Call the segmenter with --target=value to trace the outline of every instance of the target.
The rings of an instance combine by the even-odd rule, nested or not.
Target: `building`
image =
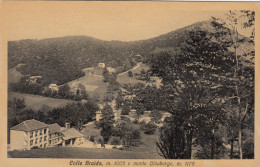
[[[28,150],[32,148],[41,148],[57,146],[65,146],[69,145],[71,146],[75,144],[81,144],[84,140],[83,136],[80,132],[75,129],[70,127],[69,123],[66,123],[64,128],[60,126],[56,123],[49,125],[46,124],[42,122],[32,119],[31,120],[27,120],[15,126],[10,129],[10,149],[13,150],[21,150],[25,149]]]
[[[50,84],[49,87],[52,91],[53,90],[58,91],[58,87],[57,84]]]
[[[99,111],[96,111],[96,121],[99,121],[101,119],[102,115],[102,114],[101,110],[97,110]]]
[[[58,146],[62,145],[63,140],[62,136],[63,137],[61,132],[62,128],[61,126],[56,123],[49,125],[49,134],[48,145],[51,146]]]
[[[101,69],[105,68],[105,63],[99,63],[98,66],[98,68],[102,68]]]
[[[83,134],[80,133],[80,132],[73,128],[70,128],[70,126],[67,122],[65,128],[62,128],[61,133],[63,135],[63,139],[62,146],[67,146],[67,145],[71,146],[75,144],[78,144],[79,145],[84,141]]]
[[[18,149],[30,149],[34,147],[40,147],[42,148],[47,147],[48,143],[48,127],[50,126],[42,122],[32,119],[31,120],[27,120],[15,126],[10,129],[10,146],[11,150]]]
[[[41,82],[42,76],[31,76],[27,79],[25,80],[28,82],[30,82],[34,84],[39,83]]]

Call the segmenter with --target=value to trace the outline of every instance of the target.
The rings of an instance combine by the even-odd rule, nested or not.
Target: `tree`
[[[87,93],[85,86],[80,83],[79,82],[78,87],[80,91],[80,93],[82,97],[82,99],[84,99],[88,100],[89,99],[89,95]]]
[[[140,132],[139,130],[134,128],[132,123],[130,122],[132,121],[125,121],[121,123],[119,123],[117,124],[113,131],[113,135],[119,137],[121,141],[122,139],[122,144],[126,146],[136,146],[139,141],[141,137]]]
[[[155,123],[160,123],[160,121],[162,117],[162,113],[158,110],[152,110],[151,115],[150,113],[151,121]]]
[[[133,77],[133,75],[132,71],[128,71],[128,77]]]
[[[122,108],[122,115],[128,115],[130,111],[129,105],[126,103],[125,103]]]
[[[148,135],[154,134],[157,128],[157,127],[153,122],[150,122],[146,123],[140,126],[143,126],[141,128],[144,132],[146,134],[150,134]]]
[[[229,46],[225,43],[219,43],[216,39],[219,34],[215,32],[204,31],[199,29],[195,29],[191,31],[190,30],[188,38],[181,46],[173,51],[165,51],[157,53],[151,60],[151,70],[152,74],[161,77],[164,85],[162,89],[160,97],[165,97],[161,100],[162,105],[160,106],[175,117],[183,118],[183,129],[186,142],[185,149],[186,153],[185,158],[191,159],[193,140],[203,124],[201,120],[196,118],[201,114],[206,117],[210,114],[213,114],[211,122],[218,124],[216,117],[219,111],[223,108],[222,93],[219,89],[219,85],[224,84],[218,81],[219,76],[226,76],[230,67],[235,64],[232,61],[232,57],[228,49]],[[212,149],[215,144],[212,137]],[[210,126],[212,131],[213,132],[215,126]],[[211,153],[214,154],[214,148]],[[221,63],[225,59],[225,63]],[[211,76],[217,76],[215,78]],[[205,111],[204,113],[200,111]]]
[[[58,92],[57,91],[58,95],[59,96],[62,98],[70,98],[70,88],[68,84],[63,84],[65,85],[60,86]]]
[[[157,141],[156,142],[157,150],[159,154],[160,155],[166,159],[184,159],[185,157],[185,143],[186,145],[185,139],[185,135],[183,129],[183,120],[173,116],[168,118],[167,117],[164,121],[164,123],[163,127],[160,128],[159,133],[160,133]]]
[[[254,29],[255,15],[255,11],[249,11],[243,10],[245,11],[230,11],[227,15],[227,20],[212,18],[219,24],[215,24],[215,28],[219,31],[223,31],[224,27],[228,30],[226,34],[230,41],[231,48],[233,49],[232,54],[232,58],[235,63],[231,74],[228,78],[230,82],[228,84],[229,88],[233,91],[232,97],[229,98],[235,98],[237,101],[238,110],[237,108],[238,121],[236,121],[238,125],[238,138],[239,154],[241,159],[243,158],[242,141],[243,143],[242,135],[245,117],[246,118],[250,113],[254,111],[254,54],[255,56],[254,50],[246,50],[242,49],[246,42],[248,42],[248,39],[242,36],[238,32],[240,28],[244,28],[251,29],[252,32],[250,37],[252,41],[249,42],[254,43],[254,35],[255,27]],[[217,41],[220,41],[219,37]]]
[[[101,131],[101,135],[103,138],[105,143],[107,143],[109,139],[112,134],[113,129],[113,125],[115,121],[114,118],[114,114],[112,109],[111,106],[107,105],[106,104],[102,110],[101,109],[102,114],[100,122],[100,127],[102,128]]]

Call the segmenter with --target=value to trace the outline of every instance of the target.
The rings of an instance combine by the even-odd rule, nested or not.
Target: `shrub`
[[[96,141],[95,140],[95,136],[93,135],[91,135],[89,140],[92,142]]]
[[[129,118],[125,116],[121,116],[120,119],[126,122],[131,122],[130,118]]]
[[[152,122],[156,123],[160,123],[161,122],[162,114],[161,112],[157,110],[153,110],[150,115],[151,119]]]
[[[99,121],[95,121],[94,124],[97,129],[101,128],[100,127],[100,122]]]
[[[110,144],[113,145],[120,145],[120,138],[118,137],[113,137],[112,139],[111,137]]]
[[[124,104],[122,108],[122,115],[129,115],[130,109],[128,105],[129,104]]]
[[[148,123],[144,126],[144,133],[146,134],[150,134],[148,135],[154,134],[155,130],[156,132],[157,127],[154,123],[150,122]]]

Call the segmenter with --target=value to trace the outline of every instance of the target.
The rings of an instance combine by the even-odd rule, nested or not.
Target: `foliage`
[[[151,119],[151,122],[158,123],[160,123],[162,117],[162,113],[158,110],[152,110],[150,115]]]
[[[102,110],[101,109],[102,114],[100,122],[101,131],[101,135],[103,138],[105,143],[107,143],[109,139],[112,134],[114,121],[114,114],[112,109],[111,106],[107,105],[106,104]]]
[[[150,134],[148,135],[154,134],[157,128],[157,127],[153,122],[150,122],[146,123],[142,123],[140,124],[141,128],[144,132],[146,134]]]
[[[128,115],[130,111],[129,105],[126,103],[125,103],[122,108],[122,113],[120,114],[124,115]]]
[[[185,143],[186,145],[185,139],[185,135],[183,131],[183,128],[182,119],[177,118],[172,116],[173,117],[167,118],[165,119],[163,127],[161,127],[159,131],[160,132],[157,142],[156,140],[157,149],[158,153],[166,159],[184,159],[185,157]]]
[[[112,137],[111,139],[110,137],[110,142],[108,142],[112,145],[120,145],[120,138],[118,137]]]
[[[132,121],[128,122],[124,121],[124,122],[117,124],[115,128],[114,127],[113,135],[118,137],[122,140],[122,144],[126,146],[136,146],[141,138],[140,132],[139,130],[134,128],[132,123],[130,122]]]
[[[128,71],[128,77],[133,77],[133,75],[132,71]]]

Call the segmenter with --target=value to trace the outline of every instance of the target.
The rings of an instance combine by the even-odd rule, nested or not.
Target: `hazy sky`
[[[146,39],[160,35],[197,22],[207,20],[214,16],[218,17],[223,15],[224,11],[205,11],[179,10],[171,4],[157,5],[138,5],[122,3],[121,5],[115,5],[100,3],[67,5],[68,4],[50,6],[37,3],[29,6],[20,5],[22,6],[9,6],[8,10],[8,14],[5,21],[6,23],[8,40],[33,39],[39,39],[57,37],[79,35],[85,35],[105,40],[114,40],[129,41]]]

